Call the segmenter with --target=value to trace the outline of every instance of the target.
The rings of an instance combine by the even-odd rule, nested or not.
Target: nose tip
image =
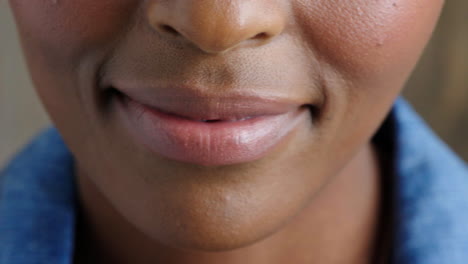
[[[267,43],[284,30],[286,19],[283,8],[281,8],[271,0],[262,0],[256,1],[242,0],[173,0],[171,1],[154,1],[149,6],[147,15],[149,23],[153,29],[166,37],[173,38],[181,38],[207,53],[221,53],[242,45],[245,46],[259,46]]]

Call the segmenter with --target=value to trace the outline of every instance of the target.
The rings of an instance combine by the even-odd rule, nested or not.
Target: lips
[[[122,111],[126,126],[134,138],[152,152],[169,159],[187,163],[208,166],[219,166],[250,162],[260,159],[270,153],[310,116],[307,108],[290,100],[254,95],[227,94],[214,96],[209,96],[196,93],[189,89],[180,89],[163,94],[151,95],[152,89],[126,89],[119,100],[119,107]]]

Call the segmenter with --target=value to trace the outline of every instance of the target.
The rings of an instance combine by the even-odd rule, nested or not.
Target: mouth
[[[194,93],[189,89],[173,91],[150,96],[151,90],[128,89],[124,91],[118,89],[118,106],[125,125],[130,135],[147,149],[155,154],[171,160],[203,166],[220,166],[251,162],[266,156],[303,124],[311,123],[310,106],[286,100],[268,98],[251,95],[232,94],[220,96],[210,96]]]

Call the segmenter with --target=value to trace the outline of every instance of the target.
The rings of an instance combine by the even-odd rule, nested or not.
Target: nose
[[[147,13],[147,19],[152,28],[166,37],[175,38],[182,38],[206,53],[221,53],[242,45],[249,46],[258,46],[267,43],[283,32],[286,23],[287,13],[279,0],[153,0],[148,4]]]

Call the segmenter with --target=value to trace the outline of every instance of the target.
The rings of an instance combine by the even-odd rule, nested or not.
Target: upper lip
[[[226,121],[239,120],[263,116],[284,114],[292,111],[296,111],[301,107],[307,104],[292,99],[272,95],[260,94],[253,92],[241,92],[234,90],[230,92],[211,94],[195,87],[180,86],[172,85],[169,87],[148,87],[111,86],[120,92],[125,96],[134,101],[149,108],[188,119],[200,121]]]

